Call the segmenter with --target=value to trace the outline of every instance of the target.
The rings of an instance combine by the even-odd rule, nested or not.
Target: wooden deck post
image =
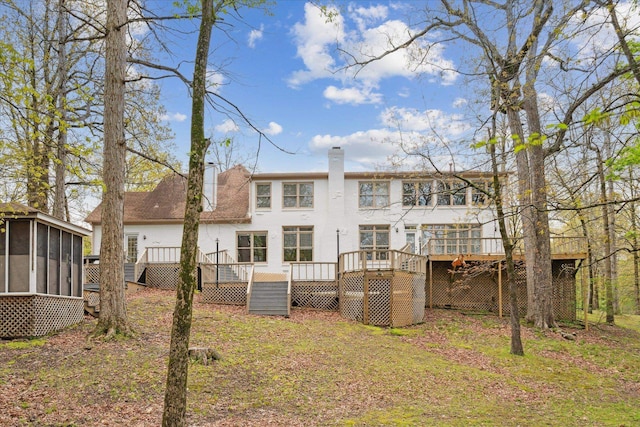
[[[501,319],[502,315],[502,276],[501,271],[502,271],[501,267],[502,263],[500,259],[498,262],[498,299],[499,303],[498,308],[499,316]]]

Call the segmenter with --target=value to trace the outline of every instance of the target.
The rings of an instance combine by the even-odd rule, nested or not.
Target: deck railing
[[[333,262],[290,262],[290,273],[293,281],[296,282],[303,281],[308,282],[331,281],[335,281],[337,277],[336,271],[337,263]]]
[[[500,255],[504,254],[504,250],[501,238],[497,237],[490,238],[431,238],[425,246],[423,251],[425,255],[455,255],[459,254],[482,255]],[[582,237],[573,237],[555,236],[550,239],[552,255],[565,254],[580,254],[586,252],[586,239]],[[517,238],[512,240],[514,247],[514,254],[520,255],[524,255],[524,243],[522,239]]]
[[[341,272],[346,272],[362,270],[363,271],[381,269],[395,269],[419,273],[424,273],[426,270],[426,257],[408,252],[403,252],[395,250],[361,250],[359,251],[347,252],[340,255],[340,264],[339,268]]]

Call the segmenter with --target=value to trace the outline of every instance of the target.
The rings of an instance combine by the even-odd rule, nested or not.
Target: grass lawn
[[[400,329],[370,327],[343,319],[336,313],[294,308],[290,318],[250,316],[240,307],[201,304],[196,294],[191,345],[215,348],[223,358],[206,366],[196,363],[190,364],[188,414],[190,426],[640,426],[640,322],[637,316],[625,316],[619,327],[592,323],[588,331],[565,327],[563,331],[576,333],[576,340],[563,339],[559,333],[523,328],[525,357],[510,356],[508,319],[443,310],[427,310],[424,324]],[[135,338],[107,342],[86,340],[96,321],[88,317],[81,324],[41,339],[0,341],[0,426],[156,426],[161,422],[174,292],[148,289],[129,297],[128,313],[137,333]]]

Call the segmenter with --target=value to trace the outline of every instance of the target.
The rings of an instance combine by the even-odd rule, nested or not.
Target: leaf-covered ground
[[[427,311],[424,324],[400,329],[370,327],[346,320],[335,313],[301,309],[293,310],[291,318],[250,316],[240,307],[201,304],[196,294],[191,345],[216,348],[223,359],[208,365],[190,364],[188,414],[190,426],[412,426],[416,425],[477,426],[640,426],[640,334],[630,329],[601,325],[592,326],[589,331],[564,327],[563,331],[577,334],[574,341],[566,340],[558,333],[522,328],[526,357],[510,356],[508,319],[441,310]],[[174,297],[172,292],[147,289],[130,297],[128,311],[137,334],[133,339],[110,341],[86,341],[96,321],[88,316],[83,323],[47,337],[30,340],[0,341],[0,426],[157,426],[161,421],[170,331]]]

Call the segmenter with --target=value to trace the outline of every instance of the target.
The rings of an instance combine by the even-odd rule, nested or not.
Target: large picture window
[[[359,182],[359,208],[383,208],[389,206],[389,182]]]
[[[367,251],[367,259],[385,260],[388,259],[389,241],[389,225],[361,225],[359,228],[360,250]]]
[[[256,209],[271,209],[271,183],[257,183],[256,186]]]
[[[432,181],[421,181],[419,182],[403,182],[403,195],[402,202],[404,207],[421,206],[427,206],[431,205],[432,195]]]
[[[283,183],[283,208],[313,208],[313,183]]]
[[[456,255],[460,253],[469,254],[476,254],[481,253],[482,230],[480,226],[468,224],[450,224],[446,225],[435,225],[423,226],[423,235],[428,241],[428,250],[433,254],[445,254]]]
[[[283,227],[283,259],[285,262],[306,261],[313,261],[313,226],[291,226],[289,227]]]
[[[238,262],[267,262],[267,232],[244,232],[237,234],[237,256]]]

